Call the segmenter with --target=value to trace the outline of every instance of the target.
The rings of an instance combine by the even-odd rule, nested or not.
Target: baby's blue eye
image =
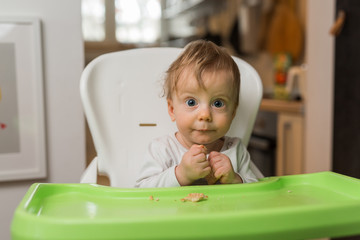
[[[213,106],[217,108],[220,108],[224,106],[225,105],[223,101],[221,100],[216,100],[215,102],[214,100]]]
[[[187,101],[186,99],[186,104],[191,107],[195,106],[196,104],[196,100],[192,99],[188,99]]]

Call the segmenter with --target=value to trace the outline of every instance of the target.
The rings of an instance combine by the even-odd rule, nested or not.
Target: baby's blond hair
[[[208,72],[224,70],[229,72],[230,76],[232,79],[233,83],[235,106],[237,106],[239,101],[240,81],[240,73],[237,65],[225,48],[220,47],[209,41],[201,40],[197,40],[186,45],[185,49],[182,53],[170,66],[167,72],[164,85],[164,92],[167,98],[168,99],[172,99],[172,95],[176,90],[177,84],[181,75],[186,68],[192,70],[200,87],[204,87],[202,76],[204,72]]]

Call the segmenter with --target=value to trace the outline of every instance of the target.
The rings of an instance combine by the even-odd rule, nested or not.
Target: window
[[[82,5],[82,21],[83,35],[85,40],[90,41],[103,41],[105,38],[105,6],[104,1],[106,0],[83,0]]]
[[[159,40],[161,31],[161,7],[160,0],[82,0],[83,33],[85,41],[117,41],[123,43],[153,43]]]

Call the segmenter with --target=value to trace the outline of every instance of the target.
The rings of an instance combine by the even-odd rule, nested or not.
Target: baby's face
[[[185,147],[189,148],[194,144],[208,145],[217,141],[226,134],[230,127],[232,121],[235,115],[235,109],[234,90],[232,86],[232,81],[230,75],[225,71],[209,72],[203,73],[202,79],[205,87],[200,87],[195,77],[195,75],[188,71],[183,73],[177,85],[177,88],[171,100],[168,100],[168,110],[172,121],[176,121],[177,126],[179,131],[177,136]]]

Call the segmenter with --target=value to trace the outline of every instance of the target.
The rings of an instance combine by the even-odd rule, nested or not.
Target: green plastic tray
[[[86,184],[33,184],[30,188],[15,212],[11,229],[13,240],[70,239],[176,239],[277,239],[304,239],[345,236],[360,234],[360,180],[329,172],[266,178],[257,183],[231,185],[195,186],[174,188],[140,189],[125,189]],[[209,198],[199,202],[182,202],[181,199],[193,192],[204,193]],[[149,200],[150,195],[155,200]]]

